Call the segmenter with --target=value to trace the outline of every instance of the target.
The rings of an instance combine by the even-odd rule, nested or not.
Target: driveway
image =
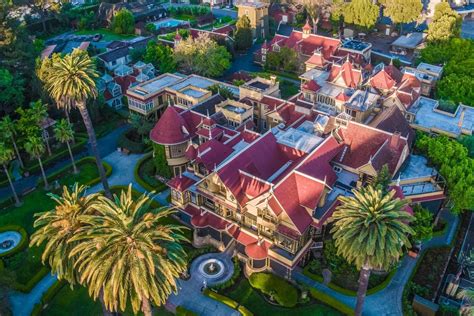
[[[417,262],[421,256],[417,258],[412,258],[406,255],[402,260],[397,271],[386,288],[374,294],[367,296],[365,300],[363,314],[368,316],[397,315],[403,315],[402,302],[402,296],[404,288],[415,267]],[[459,223],[459,218],[446,210],[443,210],[441,216],[447,223],[448,227],[444,235],[435,237],[424,243],[422,247],[423,251],[433,247],[437,247],[450,244],[455,235],[456,229]],[[350,307],[355,308],[356,297],[344,295],[337,292],[320,283],[308,278],[299,271],[294,276],[296,281],[304,283],[317,289],[327,294]]]

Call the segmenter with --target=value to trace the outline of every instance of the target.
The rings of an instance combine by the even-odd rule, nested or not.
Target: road
[[[99,139],[98,140],[98,146],[101,157],[104,157],[117,150],[117,143],[118,139],[123,132],[130,127],[128,125],[122,125],[105,136]],[[14,182],[15,189],[19,193],[24,192],[36,187],[38,180],[41,176],[40,172],[18,180]],[[68,155],[45,170],[46,174],[50,174],[70,164],[71,162]],[[11,188],[7,185],[0,188],[0,201],[12,195]],[[92,152],[89,144],[84,150],[74,155],[75,159],[77,160],[86,156],[91,156]]]

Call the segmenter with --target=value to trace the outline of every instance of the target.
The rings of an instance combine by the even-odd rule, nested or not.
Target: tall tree
[[[147,45],[145,53],[143,58],[145,63],[152,63],[156,69],[159,69],[161,73],[176,72],[176,63],[173,56],[173,51],[170,47],[150,41]]]
[[[328,12],[331,11],[332,0],[302,0],[302,3],[308,15],[311,19],[313,24],[313,33],[317,35],[317,25],[319,22],[320,18],[324,12]]]
[[[174,211],[170,209],[151,209],[151,201],[149,195],[143,195],[136,199],[133,198],[131,184],[127,191],[123,191],[112,200],[104,197],[99,197],[94,206],[95,211],[87,220],[88,227],[81,230],[71,240],[79,243],[72,252],[73,256],[78,255],[76,266],[81,274],[81,280],[86,284],[92,297],[96,298],[103,292],[104,302],[109,309],[114,311],[125,310],[129,300],[135,314],[140,310],[147,316],[152,314],[151,303],[157,306],[165,304],[167,297],[177,289],[176,279],[186,270],[185,252],[182,245],[186,240],[182,233],[184,227],[171,224],[163,224],[163,219],[171,215]]]
[[[98,77],[95,64],[87,54],[86,52],[78,50],[74,50],[71,54],[43,61],[47,63],[51,62],[50,67],[42,74],[41,78],[44,83],[47,90],[58,106],[64,108],[68,112],[72,106],[77,107],[83,119],[89,138],[89,142],[96,161],[97,166],[103,187],[107,196],[111,197],[110,191],[106,175],[97,146],[97,141],[95,133],[86,104],[88,98],[93,98],[97,96],[97,90],[95,81]]]
[[[175,59],[180,69],[186,72],[199,74],[199,75],[211,77],[217,77],[221,75],[229,68],[231,64],[230,62],[231,56],[224,46],[218,45],[215,41],[211,39],[207,33],[200,33],[198,37],[195,39],[190,36],[185,40],[181,40],[174,48],[174,53]]]
[[[455,10],[453,10],[448,2],[440,2],[435,6],[435,10],[433,18],[428,27],[428,35],[427,39],[430,41],[445,41],[453,37],[459,36],[462,20]]]
[[[47,191],[49,189],[49,185],[43,166],[41,158],[45,151],[45,148],[41,139],[41,138],[34,136],[29,136],[26,141],[24,145],[24,147],[28,154],[33,158],[38,160],[39,165],[42,175],[45,186],[44,186]]]
[[[56,274],[59,280],[65,280],[72,285],[78,284],[80,280],[79,272],[74,267],[74,263],[77,261],[78,255],[71,255],[73,249],[79,243],[70,240],[84,225],[82,218],[91,212],[91,203],[97,198],[97,194],[93,194],[85,195],[86,187],[76,183],[70,190],[65,185],[60,196],[53,194],[48,194],[56,203],[55,209],[44,212],[35,214],[36,219],[34,223],[35,231],[31,237],[30,242],[30,246],[39,246],[45,243],[45,247],[41,259],[44,264],[48,263],[52,270],[52,273]]]
[[[49,140],[49,135],[45,135],[46,130],[43,130],[42,126],[45,120],[48,116],[47,109],[47,105],[43,104],[41,100],[36,100],[38,101],[32,102],[30,104],[30,110],[29,112],[37,123],[37,124],[41,129],[42,133],[42,137],[46,145],[47,150],[49,155],[51,156],[51,150]]]
[[[78,170],[76,166],[73,154],[71,149],[70,144],[74,139],[74,132],[71,124],[65,119],[61,119],[54,127],[55,138],[62,143],[66,144],[68,149],[73,169],[74,174],[78,174]]]
[[[13,75],[8,69],[0,68],[0,112],[7,113],[11,112],[22,105],[24,101],[24,81],[21,77],[17,75]]]
[[[354,0],[345,5],[343,11],[344,20],[346,23],[353,24],[358,27],[366,29],[372,28],[375,24],[379,15],[379,6],[375,5],[369,0]]]
[[[403,30],[402,27],[403,23],[408,23],[416,21],[421,15],[421,12],[423,8],[423,3],[419,0],[386,0],[385,5],[384,14],[391,18],[392,22],[396,24],[400,24],[400,33],[401,35]]]
[[[6,175],[13,194],[15,201],[15,205],[20,207],[21,203],[17,194],[8,170],[8,165],[13,158],[14,157],[13,150],[12,150],[4,145],[6,144],[0,143],[0,163],[3,167],[4,171]]]
[[[5,138],[7,138],[5,140],[9,138],[12,142],[16,157],[19,161],[21,167],[24,168],[24,164],[19,151],[16,140],[17,132],[16,126],[9,116],[8,115],[3,117],[3,118],[0,122],[0,130]]]
[[[240,51],[245,51],[249,49],[252,45],[253,41],[252,30],[250,20],[247,15],[242,15],[238,20],[236,24],[236,31],[234,37],[235,48]]]
[[[380,191],[370,187],[353,190],[354,196],[345,196],[340,198],[341,204],[335,211],[330,219],[334,226],[331,231],[337,248],[337,253],[342,256],[350,263],[354,263],[360,271],[359,286],[355,311],[356,316],[362,315],[362,310],[367,290],[371,269],[386,269],[399,260],[404,246],[410,247],[409,235],[414,233],[408,224],[412,219],[411,215],[404,211],[407,201],[394,198],[395,190],[391,191],[385,195]]]
[[[113,32],[117,34],[133,34],[135,29],[135,23],[133,13],[128,10],[124,8],[123,8],[117,12],[114,16],[110,27]]]

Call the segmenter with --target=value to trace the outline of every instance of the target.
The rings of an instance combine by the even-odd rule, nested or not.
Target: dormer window
[[[274,44],[273,47],[273,51],[278,52],[280,52],[280,46],[278,44]]]

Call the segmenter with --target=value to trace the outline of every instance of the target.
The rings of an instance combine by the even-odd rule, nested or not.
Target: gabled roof
[[[195,159],[196,163],[201,164],[201,163],[205,166],[207,170],[211,171],[229,156],[233,152],[232,148],[214,139],[212,139],[205,142],[199,146],[196,150],[196,155]]]
[[[303,84],[303,89],[309,90],[315,92],[322,88],[313,80],[309,80],[309,81]]]
[[[361,84],[363,80],[362,73],[360,69],[356,69],[351,62],[347,59],[342,65],[338,64],[332,64],[329,76],[327,80],[329,82],[335,83],[339,78],[342,78],[344,86],[350,88],[355,88]]]
[[[393,106],[384,110],[375,117],[369,124],[369,126],[391,133],[399,132],[403,137],[407,137],[410,147],[414,139],[415,133],[399,108],[395,106]]]
[[[170,145],[183,143],[189,140],[191,136],[189,126],[180,114],[176,110],[173,106],[168,106],[167,108],[150,133],[150,138],[153,142],[164,145]]]
[[[398,139],[393,139],[396,135],[361,124],[349,121],[346,127],[339,130],[339,134],[342,138],[344,142],[344,147],[341,152],[337,155],[333,161],[352,168],[357,169],[372,162],[375,169],[380,168],[385,164],[387,164],[391,173],[393,174],[402,155],[405,145],[407,145],[407,140],[402,137]]]
[[[371,86],[379,90],[389,90],[395,87],[395,85],[399,84],[402,79],[402,73],[392,64],[386,66],[384,66],[383,69],[376,73],[370,80]]]
[[[171,179],[167,184],[168,186],[181,192],[185,191],[187,189],[191,186],[196,183],[196,180],[195,180],[184,175],[180,175]]]

